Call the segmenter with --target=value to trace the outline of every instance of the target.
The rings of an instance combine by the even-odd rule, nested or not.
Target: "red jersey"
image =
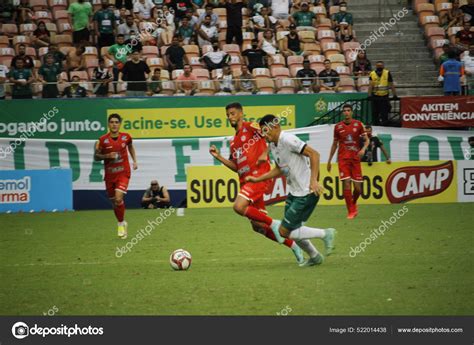
[[[358,153],[361,149],[360,143],[360,139],[363,134],[365,134],[365,129],[362,122],[353,119],[348,125],[343,121],[336,124],[334,128],[334,138],[338,140],[339,145],[338,152],[338,160],[347,159],[360,159]]]
[[[267,162],[257,165],[258,158],[267,150],[267,144],[265,140],[261,135],[260,129],[258,125],[250,122],[243,122],[242,126],[232,139],[230,145],[230,160],[236,163],[241,185],[245,183],[245,177],[250,175],[255,176],[259,176],[271,170],[269,158],[267,156]]]
[[[104,162],[105,173],[104,180],[116,177],[118,175],[123,174],[130,177],[131,172],[128,155],[128,146],[132,143],[132,139],[130,135],[126,133],[119,133],[118,137],[112,138],[109,133],[104,135],[99,138],[99,149],[101,154],[105,154],[113,152],[119,153],[117,159],[105,159]]]

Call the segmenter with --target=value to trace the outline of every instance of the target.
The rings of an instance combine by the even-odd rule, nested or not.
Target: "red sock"
[[[358,199],[360,195],[360,192],[356,189],[354,189],[353,194],[352,200],[354,205],[356,204]]]
[[[344,196],[346,205],[348,212],[351,212],[352,208],[352,199],[351,190],[349,189],[343,191]]]
[[[264,235],[268,238],[276,242],[277,242],[276,238],[273,232],[269,226],[265,226],[261,228],[265,231]],[[294,242],[293,240],[286,238],[283,244],[286,246],[291,248]]]
[[[119,222],[123,222],[124,218],[125,210],[125,203],[122,201],[118,206],[114,207],[114,212],[116,217],[118,221]]]
[[[264,213],[260,211],[256,208],[252,206],[248,206],[246,210],[245,211],[244,215],[251,220],[252,220],[263,223],[270,226],[272,223],[272,218],[269,217]]]

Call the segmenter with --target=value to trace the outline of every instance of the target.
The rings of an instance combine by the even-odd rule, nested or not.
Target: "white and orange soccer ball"
[[[192,259],[191,254],[187,251],[183,249],[178,249],[174,251],[173,251],[170,256],[170,263],[171,267],[175,270],[188,270],[191,265]]]

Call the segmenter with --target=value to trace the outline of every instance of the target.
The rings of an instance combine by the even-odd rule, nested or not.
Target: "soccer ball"
[[[187,251],[183,249],[178,249],[171,253],[170,258],[170,263],[171,267],[175,270],[188,270],[191,265],[192,258],[190,253]]]

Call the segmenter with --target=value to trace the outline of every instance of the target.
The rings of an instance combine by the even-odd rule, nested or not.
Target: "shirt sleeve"
[[[389,83],[393,82],[393,78],[391,72],[388,72],[388,82],[391,82]]]
[[[286,144],[289,148],[291,152],[293,152],[301,154],[303,151],[306,145],[306,143],[293,134],[287,134],[285,137],[285,142]]]

